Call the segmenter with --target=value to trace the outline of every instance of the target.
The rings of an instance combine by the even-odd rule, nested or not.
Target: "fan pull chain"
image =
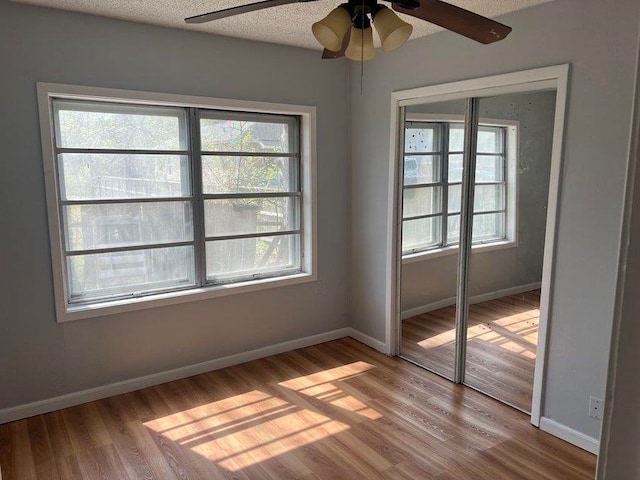
[[[365,4],[364,0],[362,0],[362,18],[360,27],[361,31],[361,61],[360,84],[360,94],[363,95],[363,87],[364,65],[364,27],[363,29],[365,23],[364,19],[366,14],[364,12]]]
[[[363,85],[364,67],[364,63],[363,58],[362,58],[361,59],[361,63],[360,82],[360,93],[362,96],[363,92]],[[363,54],[360,56],[363,57]]]

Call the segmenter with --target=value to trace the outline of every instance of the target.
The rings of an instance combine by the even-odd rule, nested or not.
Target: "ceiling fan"
[[[349,0],[334,9],[323,19],[313,24],[312,31],[315,37],[325,49],[321,58],[337,58],[345,56],[350,59],[362,61],[372,59],[376,53],[373,43],[372,21],[380,38],[383,51],[391,51],[405,43],[412,33],[413,27],[401,19],[387,7],[374,0]],[[448,3],[438,0],[383,0],[391,4],[393,10],[424,20],[484,44],[489,44],[503,39],[512,31],[511,27]],[[293,3],[315,1],[317,0],[264,0],[258,2],[225,9],[186,18],[184,22],[192,24],[202,23],[250,12]]]

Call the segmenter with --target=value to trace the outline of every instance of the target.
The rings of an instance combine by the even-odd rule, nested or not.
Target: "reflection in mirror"
[[[465,100],[415,105],[406,108],[404,155],[404,173],[402,195],[403,206],[402,220],[401,335],[400,351],[403,357],[450,379],[454,378],[456,330],[456,296],[461,193]]]
[[[473,241],[469,271],[469,310],[464,383],[526,412],[531,412],[533,380],[536,354],[543,258],[555,107],[555,91],[547,91],[480,99],[473,215]]]

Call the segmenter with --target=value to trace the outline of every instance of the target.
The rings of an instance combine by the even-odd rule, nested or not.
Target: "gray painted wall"
[[[632,142],[629,173],[627,184],[624,227],[622,240],[621,265],[618,290],[617,313],[614,319],[614,331],[612,341],[612,355],[609,367],[609,375],[605,408],[605,415],[600,452],[597,478],[601,480],[640,480],[640,411],[637,406],[640,395],[640,377],[638,371],[640,356],[638,349],[640,342],[640,323],[637,316],[640,311],[640,247],[640,170],[638,165],[640,158],[640,62],[636,82],[634,133]],[[637,56],[640,61],[640,48]]]
[[[518,224],[517,233],[518,245],[507,249],[487,251],[475,250],[472,256],[470,271],[471,295],[478,295],[541,281],[547,204],[555,106],[555,92],[539,92],[529,94],[511,95],[482,99],[480,103],[480,117],[492,119],[519,120],[519,155],[517,161],[517,198]],[[435,302],[455,297],[458,255],[452,254],[445,257],[427,259],[402,265],[401,310],[405,310],[431,304]],[[406,112],[465,114],[457,108],[461,102],[446,102],[428,105],[410,106]]]
[[[380,340],[384,339],[388,190],[390,119],[390,95],[392,91],[568,62],[572,64],[567,111],[556,264],[548,356],[548,373],[544,397],[543,415],[591,437],[599,437],[600,422],[588,417],[589,395],[604,396],[614,299],[634,76],[640,6],[638,0],[618,0],[615,5],[597,0],[557,0],[500,18],[513,27],[513,33],[504,41],[488,46],[479,45],[447,32],[412,41],[390,54],[383,54],[365,66],[364,93],[359,95],[358,64],[352,65],[352,136],[350,314],[352,326]]]
[[[632,93],[639,5],[635,0],[619,0],[614,7],[598,0],[558,0],[504,18],[515,30],[508,40],[487,48],[446,32],[415,41],[366,65],[363,96],[359,92],[357,63],[352,66],[350,99],[348,91],[349,73],[346,62],[320,62],[317,52],[173,30],[27,6],[0,1],[0,144],[2,148],[0,183],[0,271],[4,274],[0,290],[0,409],[19,404],[202,361],[345,326],[349,317],[351,325],[378,339],[384,338],[386,224],[389,148],[389,97],[390,91],[566,62],[573,63],[568,111],[553,315],[544,414],[589,436],[598,436],[599,424],[586,416],[589,395],[603,395],[613,304]],[[63,324],[55,324],[35,86],[36,80],[96,86],[316,105],[318,109],[319,276],[321,282]],[[344,177],[351,149],[351,173]]]
[[[348,110],[347,61],[321,62],[319,52],[207,35],[35,7],[0,1],[0,143],[2,147],[0,182],[0,272],[0,409],[109,383],[175,368],[347,326],[347,221]],[[62,324],[55,322],[46,208],[36,96],[37,81],[309,105],[317,105],[318,221],[319,282]]]
[[[640,480],[640,414],[638,409],[640,394],[640,382],[638,371],[640,360],[638,349],[640,342],[640,323],[637,316],[640,311],[640,249],[638,245],[640,237],[640,179],[636,173],[631,216],[629,254],[626,266],[626,281],[622,288],[624,298],[621,308],[621,315],[617,346],[618,352],[617,361],[612,363],[611,372],[615,376],[610,379],[615,390],[606,397],[611,404],[606,407],[611,416],[608,442],[601,451],[606,455],[606,463],[601,467],[602,475],[598,478]]]

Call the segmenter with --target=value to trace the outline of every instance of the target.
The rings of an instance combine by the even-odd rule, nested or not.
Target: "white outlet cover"
[[[593,418],[598,420],[602,420],[603,408],[603,400],[599,398],[591,396],[590,399],[589,412],[589,416]]]

